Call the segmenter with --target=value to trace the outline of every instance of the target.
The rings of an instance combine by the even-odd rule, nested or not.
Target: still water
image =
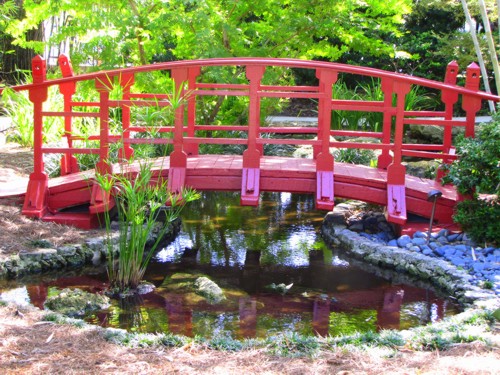
[[[380,277],[356,266],[338,250],[333,251],[324,244],[319,233],[324,212],[314,210],[314,198],[310,195],[298,195],[286,193],[263,193],[259,207],[240,207],[238,193],[204,192],[200,200],[190,205],[182,214],[183,225],[181,232],[175,240],[157,252],[151,262],[145,278],[156,285],[156,290],[139,298],[115,300],[110,308],[87,317],[88,322],[140,332],[169,332],[191,336],[212,337],[216,335],[227,335],[235,338],[263,337],[272,332],[291,331],[308,335],[337,335],[386,329],[404,329],[435,321],[458,312],[456,307],[448,301],[436,296],[432,291],[394,282],[391,276]],[[106,289],[106,272],[100,267],[56,276],[46,275],[19,281],[0,284],[1,299],[29,302],[42,308],[46,297],[66,287],[74,287],[97,292]],[[223,302],[212,304],[199,296],[182,288],[182,283],[202,275],[207,276],[218,284],[224,291],[226,298]]]

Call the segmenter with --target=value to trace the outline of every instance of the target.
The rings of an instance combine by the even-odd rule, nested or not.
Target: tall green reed
[[[152,255],[171,226],[170,224],[178,218],[183,208],[190,202],[199,199],[200,195],[192,189],[188,188],[182,190],[179,196],[168,193],[166,180],[153,176],[151,163],[140,161],[138,171],[132,171],[132,165],[127,166],[128,170],[121,174],[111,175],[96,175],[96,182],[105,193],[113,197],[117,208],[118,220],[118,248],[116,252],[112,241],[111,218],[109,207],[105,210],[104,218],[108,240],[108,250],[107,269],[111,290],[118,293],[137,288],[143,277]],[[155,233],[155,239],[150,246],[151,233]],[[165,207],[166,202],[170,202],[170,207]]]

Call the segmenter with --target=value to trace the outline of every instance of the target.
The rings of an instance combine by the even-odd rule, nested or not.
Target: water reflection
[[[239,207],[239,195],[231,193],[204,193],[202,199],[184,211],[182,232],[173,242],[155,254],[145,278],[157,286],[155,291],[139,298],[116,301],[110,309],[99,312],[87,318],[90,322],[140,332],[168,332],[190,336],[199,335],[205,337],[226,335],[238,338],[251,337],[263,337],[272,332],[292,331],[309,335],[338,335],[392,328],[403,329],[437,320],[456,311],[455,307],[426,290],[406,285],[399,285],[353,266],[349,260],[327,248],[318,234],[324,213],[315,211],[313,197],[304,195],[280,194],[264,194],[263,203],[258,207]],[[19,288],[17,292],[2,293],[3,299],[17,295],[41,308],[47,296],[65,287],[75,287],[101,293],[106,287],[106,272],[93,272],[80,275],[26,282],[22,285],[0,285],[0,291]],[[180,287],[183,279],[201,275],[208,276],[223,288],[227,300],[217,304],[211,304],[201,297]]]

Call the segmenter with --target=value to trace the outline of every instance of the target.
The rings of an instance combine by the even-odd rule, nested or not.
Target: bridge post
[[[130,120],[131,116],[130,105],[121,105],[122,115],[122,136],[123,144],[119,151],[118,155],[120,159],[125,160],[130,160],[133,156],[134,152],[129,142],[130,138]],[[123,100],[130,100],[131,94],[131,88],[135,81],[135,77],[133,73],[126,73],[119,76],[119,83],[122,88],[123,96]]]
[[[183,137],[184,119],[184,105],[181,101],[176,109],[175,107],[173,150],[170,156],[170,164],[168,180],[168,189],[171,193],[176,195],[180,194],[185,182],[185,178],[187,163],[187,155],[184,149]],[[188,79],[188,68],[176,68],[171,71],[172,80],[174,80],[176,92],[181,92],[185,83]]]
[[[249,82],[249,110],[248,139],[247,148],[243,153],[243,162],[242,179],[241,196],[240,201],[241,205],[249,205],[254,206],[258,205],[260,190],[260,161],[261,153],[257,144],[257,139],[260,135],[260,98],[258,92],[261,80],[265,71],[265,66],[252,66],[246,67],[246,75]]]
[[[391,133],[393,113],[392,99],[393,97],[393,89],[394,83],[392,79],[385,77],[381,79],[381,88],[384,95],[383,114],[383,130],[382,144],[391,144]],[[378,158],[377,167],[381,169],[386,169],[392,163],[392,158],[390,154],[388,149],[383,149],[381,153]]]
[[[201,69],[200,67],[188,68],[188,91],[187,104],[188,108],[187,115],[187,137],[195,137],[196,110],[196,97],[194,93],[196,89],[196,78],[200,75]],[[184,151],[189,155],[198,155],[199,151],[199,144],[191,144],[184,145]]]
[[[36,87],[37,84],[43,83],[46,79],[46,62],[40,55],[33,57],[32,64],[32,76],[35,87],[30,89],[29,94],[29,98],[34,106],[34,144],[33,148],[34,156],[34,171],[30,174],[28,186],[22,211],[23,214],[29,217],[42,218],[48,211],[47,201],[48,199],[48,176],[44,170],[44,166],[42,149],[43,143],[43,103],[47,100],[48,94],[48,90],[47,86]]]
[[[65,127],[64,136],[67,140],[68,147],[73,149],[72,133],[72,120],[73,118],[71,114],[72,110],[72,106],[71,104],[73,95],[76,91],[76,82],[67,82],[59,85],[60,91],[64,98],[64,109],[65,115],[64,119]],[[79,170],[77,159],[72,153],[68,152],[61,157],[61,175],[65,175],[78,172]],[[74,75],[72,66],[68,56],[64,54],[61,54],[58,59],[58,63],[63,77],[73,77]]]
[[[114,77],[103,74],[95,78],[95,86],[100,96],[99,118],[100,126],[100,130],[99,141],[100,145],[99,156],[99,161],[96,165],[95,172],[105,176],[110,176],[112,173],[112,169],[109,163],[109,111],[110,107],[109,102],[110,91],[112,90],[114,83]],[[104,212],[108,210],[113,206],[113,202],[109,192],[107,192],[96,183],[94,183],[92,188],[89,211],[92,214]]]
[[[466,122],[465,137],[475,137],[475,121],[476,113],[480,110],[482,102],[481,98],[465,94],[462,97],[462,107],[466,113]],[[467,68],[466,76],[466,80],[465,87],[470,90],[477,91],[479,90],[480,78],[480,70],[479,66],[475,63],[471,63]]]
[[[321,93],[318,104],[318,139],[321,143],[320,147],[320,151],[316,156],[316,177],[317,181],[316,194],[316,209],[332,210],[334,205],[334,158],[330,150],[331,113],[332,91],[332,86],[337,80],[338,76],[338,72],[330,70],[322,69],[316,71],[316,75],[319,80],[319,92]]]
[[[441,100],[445,105],[445,120],[453,120],[453,109],[455,104],[458,100],[458,93],[450,90],[446,90],[442,90]],[[452,125],[445,125],[443,132],[443,153],[449,154],[453,152],[452,141]],[[448,64],[445,77],[444,83],[454,85],[456,85],[458,70],[458,65],[456,61],[453,61]],[[441,182],[447,171],[443,168],[438,168],[436,176],[436,181]],[[443,158],[442,164],[451,164],[451,159],[447,158]]]
[[[405,98],[411,88],[410,84],[400,81],[394,81],[394,91],[397,96],[396,119],[396,125],[394,137],[394,150],[393,148],[394,157],[393,162],[388,166],[387,173],[387,210],[386,215],[388,221],[401,225],[405,224],[407,219],[406,206],[405,177],[406,167],[401,164],[402,160],[402,153],[404,122]]]

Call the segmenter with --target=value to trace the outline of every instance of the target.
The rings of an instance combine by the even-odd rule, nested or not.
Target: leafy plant
[[[445,183],[453,183],[462,194],[472,194],[476,193],[495,194],[500,194],[500,114],[497,112],[490,123],[482,125],[477,136],[473,138],[461,136],[457,139],[456,145],[459,158],[448,167],[448,172],[444,180]]]
[[[354,149],[348,148],[346,149],[339,149],[334,152],[335,158],[336,161],[347,163],[366,165],[370,166],[376,158],[375,154],[373,150],[365,149]]]
[[[0,101],[6,114],[12,120],[13,128],[7,136],[7,141],[19,143],[22,147],[33,147],[34,142],[33,103],[29,100],[28,91],[19,92],[6,88],[3,92]],[[43,136],[43,142],[55,142],[59,140],[62,132],[63,122],[53,117],[47,117],[44,119]],[[61,108],[61,104],[60,96],[53,92],[49,97],[49,102],[45,105],[53,110]]]
[[[321,347],[319,339],[316,337],[302,335],[295,333],[283,333],[275,336],[271,336],[266,339],[267,343],[267,349],[271,354],[286,357],[299,357],[304,356],[313,357],[317,355]]]
[[[332,113],[332,128],[337,130],[372,131],[382,131],[383,115],[379,112],[367,112],[348,110],[334,110]],[[365,82],[358,83],[353,89],[349,87],[347,83],[341,80],[334,85],[332,98],[342,100],[375,101],[384,101],[384,94],[379,80],[373,79],[367,83]],[[419,110],[428,109],[434,107],[436,102],[432,95],[419,86],[414,86],[405,97],[405,110]]]
[[[105,193],[113,196],[117,206],[119,227],[118,232],[118,254],[115,253],[111,238],[111,217],[109,210],[105,210],[104,218],[108,236],[108,272],[111,288],[119,292],[137,288],[142,279],[147,266],[155,250],[169,228],[169,224],[179,217],[180,213],[187,203],[199,198],[199,194],[191,189],[182,189],[180,196],[173,195],[168,192],[166,182],[160,178],[158,182],[154,181],[151,165],[145,162],[141,162],[137,173],[130,172],[119,175],[96,175],[96,182]],[[152,245],[146,248],[150,235],[153,231],[157,231],[157,237]],[[171,207],[165,209],[165,202],[170,202]],[[159,222],[160,215],[165,217]]]
[[[498,198],[491,200],[483,200],[476,197],[471,200],[466,200],[458,203],[456,213],[453,217],[455,221],[461,225],[462,229],[468,233],[475,242],[480,243],[487,243],[500,244],[500,202]]]
[[[460,158],[447,167],[448,173],[443,180],[444,183],[453,183],[460,193],[471,195],[473,199],[460,202],[457,206],[457,210],[454,220],[462,226],[464,230],[468,232],[475,241],[480,243],[485,242],[500,243],[500,202],[498,198],[500,191],[500,116],[497,112],[491,122],[483,125],[476,138],[470,138],[460,137],[457,143],[457,153]],[[493,194],[489,199],[482,199],[478,193]]]

